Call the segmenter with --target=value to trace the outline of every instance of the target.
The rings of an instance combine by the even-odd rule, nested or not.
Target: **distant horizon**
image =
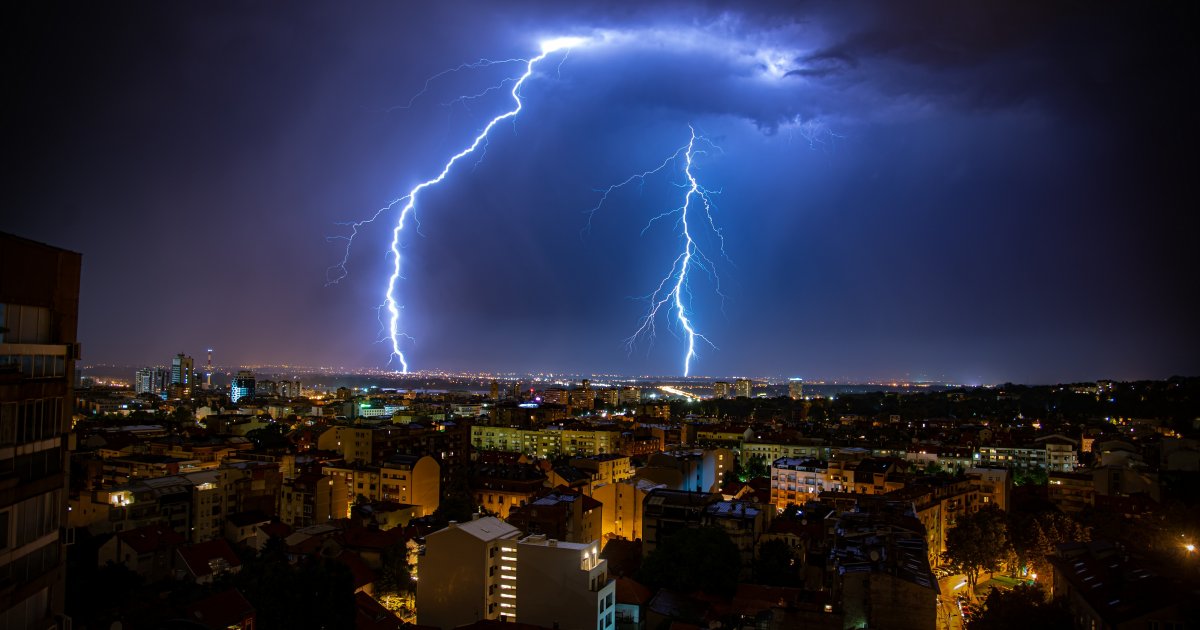
[[[994,388],[1007,384],[1035,387],[1086,384],[1108,381],[1123,383],[1149,381],[1165,381],[1175,378],[1196,378],[1196,375],[1176,374],[1163,377],[1125,378],[1102,377],[1090,379],[1060,380],[1053,382],[1028,382],[1011,380],[983,383],[968,383],[918,378],[810,378],[782,375],[693,375],[688,377],[667,374],[649,375],[616,374],[574,371],[548,371],[526,372],[510,370],[502,372],[437,369],[413,370],[406,374],[383,368],[340,366],[311,366],[262,363],[232,366],[213,364],[214,373],[232,375],[239,370],[248,370],[275,376],[283,376],[290,372],[298,374],[325,374],[331,377],[345,376],[386,378],[398,380],[449,377],[510,380],[544,380],[553,378],[594,380],[607,378],[631,381],[679,381],[703,383],[721,381],[732,382],[740,377],[774,386],[783,386],[790,380],[798,379],[807,385],[870,386],[921,386]],[[146,367],[169,368],[169,363],[82,363],[78,366],[88,377],[88,370],[99,370],[101,375],[110,378],[122,378],[128,371],[130,380],[137,369]],[[204,363],[198,360],[195,365],[196,372],[203,373]]]

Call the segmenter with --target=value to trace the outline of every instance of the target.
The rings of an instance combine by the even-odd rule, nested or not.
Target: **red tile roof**
[[[121,543],[128,546],[140,554],[177,547],[188,542],[184,537],[165,525],[157,524],[152,524],[130,530],[121,532],[116,535]]]
[[[616,595],[616,602],[623,604],[628,604],[642,606],[648,603],[653,596],[654,593],[647,587],[630,578],[624,577],[620,577],[616,579],[615,591]]]
[[[376,574],[358,554],[348,550],[344,550],[333,559],[348,567],[352,573],[355,589],[359,589],[373,583],[376,578]]]
[[[281,522],[274,522],[259,526],[258,530],[262,531],[269,537],[284,539],[291,534],[293,530],[289,525]]]
[[[364,549],[371,549],[384,550],[398,544],[404,543],[407,539],[402,528],[394,528],[387,530],[365,527],[347,527],[342,534],[342,541],[346,546]]]
[[[178,552],[190,573],[197,578],[208,576],[213,573],[212,563],[216,561],[223,561],[231,568],[241,567],[241,560],[229,543],[223,539],[214,539],[180,548]]]

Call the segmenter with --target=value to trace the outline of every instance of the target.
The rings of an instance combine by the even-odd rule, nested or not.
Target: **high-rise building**
[[[299,398],[302,396],[301,391],[301,385],[299,380],[286,380],[278,382],[278,395],[287,399]]]
[[[179,353],[172,359],[170,377],[170,389],[173,397],[185,397],[190,396],[194,385],[194,361],[192,357]]]
[[[204,375],[204,381],[202,385],[202,388],[207,391],[212,389],[212,376],[213,372],[212,361],[212,355],[213,349],[208,347],[207,352],[207,358]]]
[[[236,403],[243,399],[249,399],[254,397],[256,389],[255,378],[252,372],[247,370],[240,370],[232,381],[230,389],[230,396],[231,402]]]
[[[750,398],[752,391],[752,385],[750,379],[740,378],[735,381],[734,388],[736,397],[743,397]]]
[[[80,348],[76,340],[81,255],[0,232],[0,475],[5,480],[0,486],[0,628],[44,628],[64,626],[65,550],[60,530],[65,524],[67,509],[67,435],[73,410],[73,375]]]
[[[799,400],[803,398],[803,381],[798,378],[791,378],[788,384],[789,397],[794,400]]]
[[[636,405],[641,402],[641,389],[635,386],[627,386],[621,388],[619,396],[619,405]]]
[[[274,397],[278,395],[279,391],[278,383],[272,380],[256,380],[254,388],[255,397]]]
[[[597,398],[600,403],[611,406],[616,406],[619,401],[619,390],[615,388],[606,388],[597,390]]]
[[[137,394],[144,394],[148,393],[161,397],[165,397],[167,393],[169,379],[170,377],[167,370],[157,367],[144,367],[138,369],[135,375],[134,389]]]
[[[730,383],[723,381],[714,382],[714,398],[724,399],[729,397],[730,387]]]

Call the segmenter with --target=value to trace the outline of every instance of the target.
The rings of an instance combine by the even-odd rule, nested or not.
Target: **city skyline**
[[[419,231],[405,236],[404,306],[415,370],[678,374],[681,338],[661,330],[653,346],[621,347],[645,310],[642,301],[676,253],[670,224],[638,234],[649,218],[679,203],[679,172],[612,196],[586,226],[599,189],[653,167],[687,138],[688,125],[721,148],[697,162],[705,186],[712,189],[730,260],[717,260],[725,299],[694,291],[695,322],[717,348],[700,347],[693,374],[989,383],[1051,383],[1196,374],[1199,334],[1186,313],[1195,272],[1187,257],[1194,194],[1186,188],[1187,150],[1195,139],[1181,79],[1195,72],[1183,22],[1166,7],[874,7],[660,4],[624,10],[527,2],[499,8],[364,6],[353,12],[308,5],[283,14],[263,7],[30,8],[13,23],[18,50],[16,102],[6,119],[11,143],[1,230],[84,254],[79,332],[84,363],[151,364],[215,347],[223,365],[264,364],[382,366],[389,360],[377,317],[392,215],[361,233],[342,282],[326,287],[326,269],[339,261],[346,222],[363,219],[427,178],[506,106],[504,91],[456,102],[514,74],[503,64],[427,78],[477,58],[529,58],[546,36],[606,36],[618,44],[578,49],[535,75],[522,93],[527,110],[490,141],[483,159],[456,172],[418,207]]]

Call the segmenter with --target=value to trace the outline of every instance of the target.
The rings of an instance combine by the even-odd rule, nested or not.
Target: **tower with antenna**
[[[212,376],[213,372],[212,365],[212,355],[213,349],[208,347],[207,352],[207,361],[205,371],[205,377],[204,390],[212,390]]]

